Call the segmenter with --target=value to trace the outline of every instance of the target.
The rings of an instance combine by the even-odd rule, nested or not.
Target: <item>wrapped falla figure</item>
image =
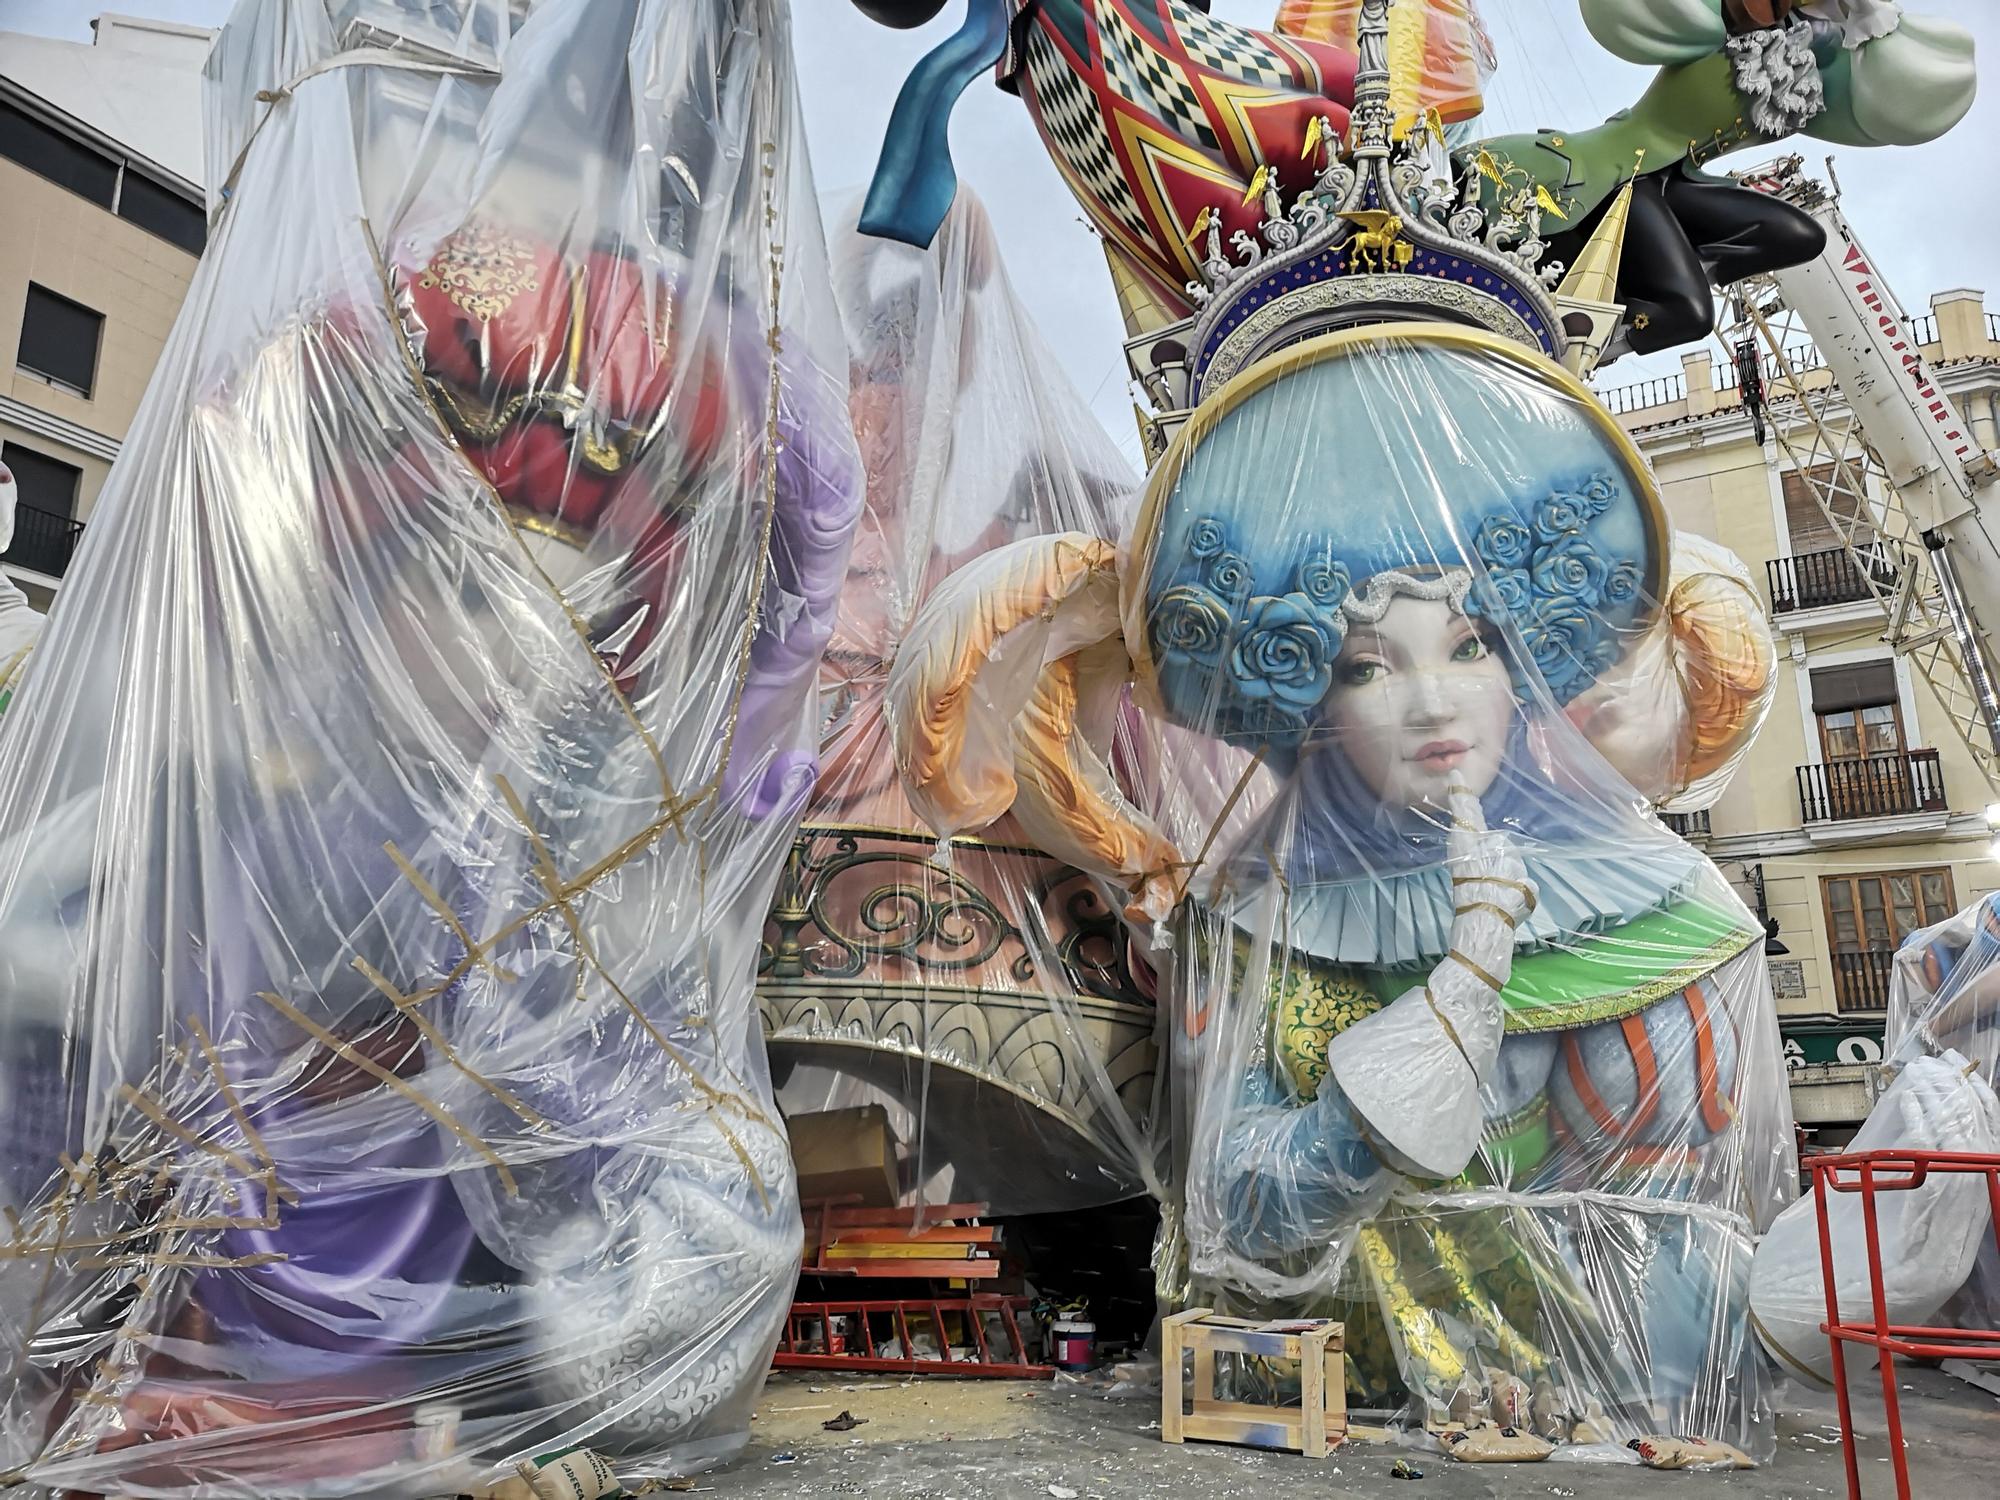
[[[66,591],[75,596],[31,656],[0,760],[0,1086],[10,1239],[0,1260],[0,1326],[22,1355],[4,1385],[5,1468],[36,1486],[93,1493],[407,1495],[482,1492],[532,1456],[588,1444],[633,1484],[708,1463],[741,1445],[799,1263],[797,1192],[757,1033],[752,977],[762,917],[815,767],[811,695],[860,501],[841,345],[795,110],[784,8],[748,0],[553,0],[408,7],[245,0],[210,59],[217,221],[199,276]]]
[[[1400,129],[1385,0],[1356,9],[1353,115],[1307,131],[1310,186],[1270,196],[1254,233],[1209,233],[1183,320],[1135,328],[1128,352],[1159,413],[1144,424],[1157,459],[1134,528],[1117,548],[1077,535],[1023,542],[962,570],[908,633],[890,680],[890,716],[912,801],[941,832],[973,828],[1009,811],[1049,849],[1116,880],[1135,924],[1155,931],[1175,1020],[1177,1185],[1166,1206],[1186,1237],[1163,1285],[1170,1300],[1344,1319],[1353,1401],[1406,1408],[1458,1457],[1545,1457],[1555,1444],[1630,1443],[1662,1465],[1771,1454],[1770,1375],[1746,1302],[1752,1241],[1796,1190],[1792,1135],[1759,926],[1714,866],[1655,820],[1654,807],[1707,805],[1763,719],[1774,655],[1753,584],[1736,558],[1669,527],[1655,481],[1630,441],[1580,382],[1625,325],[1622,266],[1644,259],[1629,172],[1566,264],[1506,204],[1483,207],[1478,165],[1452,162],[1433,128]],[[1199,843],[1166,837],[1178,790],[1121,787],[1097,739],[1124,683],[1148,712],[1254,754],[1279,788],[1251,825]]]

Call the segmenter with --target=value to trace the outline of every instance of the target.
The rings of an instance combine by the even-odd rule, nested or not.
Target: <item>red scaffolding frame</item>
[[[1032,1304],[1028,1297],[991,1294],[963,1294],[953,1297],[886,1300],[829,1300],[794,1303],[773,1362],[774,1368],[1023,1379],[1051,1378],[1055,1367],[1032,1360],[1018,1320]],[[888,1319],[891,1337],[902,1351],[900,1357],[879,1357],[874,1351],[874,1319]],[[927,1316],[939,1351],[933,1358],[918,1356],[911,1327]],[[857,1351],[835,1350],[833,1331],[839,1318],[852,1318],[861,1343]],[[947,1313],[959,1319],[970,1339],[965,1353],[954,1356]],[[987,1317],[995,1318],[1007,1341],[1007,1349],[997,1354],[984,1328]]]
[[[1996,1242],[2000,1244],[2000,1155],[1922,1151],[1878,1150],[1810,1158],[1828,1318],[1820,1327],[1829,1336],[1841,1427],[1849,1500],[1863,1500],[1844,1353],[1846,1344],[1869,1344],[1879,1352],[1889,1446],[1899,1500],[1910,1500],[1911,1490],[1894,1365],[1894,1358],[1986,1360],[2000,1357],[2000,1330],[1972,1330],[1890,1324],[1886,1304],[1876,1200],[1878,1193],[1910,1191],[1923,1185],[1932,1173],[1977,1174],[1985,1177]],[[1843,1321],[1840,1312],[1828,1211],[1831,1193],[1858,1193],[1862,1195],[1872,1312],[1871,1321]]]

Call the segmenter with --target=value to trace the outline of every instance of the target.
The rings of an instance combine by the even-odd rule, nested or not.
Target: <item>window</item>
[[[1950,870],[1937,868],[1822,878],[1822,883],[1832,960],[1835,996],[1840,1010],[1878,1010],[1886,1007],[1894,951],[1915,931],[1951,916],[1956,907]]]
[[[1828,760],[1854,759],[1866,756],[1900,753],[1905,747],[1899,708],[1894,703],[1822,715],[1818,718],[1824,757]]]
[[[101,314],[32,283],[28,290],[17,363],[21,369],[89,399],[94,386],[103,321]]]
[[[81,478],[81,469],[15,443],[0,445],[0,464],[11,472],[16,484],[19,505],[66,519],[74,515]],[[17,534],[22,530],[17,512]]]
[[[125,173],[117,208],[119,216],[197,256],[202,253],[206,242],[206,220],[202,210],[179,194],[128,168]]]
[[[1894,667],[1888,660],[1812,670],[1810,674],[1812,701],[1824,758],[1830,761],[1901,752],[1906,745],[1900,713],[1898,687]]]
[[[1827,506],[1859,544],[1871,539],[1874,531],[1865,499],[1843,485],[1839,467],[1828,463],[1803,473],[1794,471],[1783,474],[1781,484],[1792,554],[1800,556],[1846,546],[1840,531],[1835,528],[1814,493],[1824,490]],[[1846,472],[1857,484],[1863,479],[1859,462],[1849,465]]]
[[[0,103],[0,155],[109,210],[116,196],[120,163],[11,105]]]

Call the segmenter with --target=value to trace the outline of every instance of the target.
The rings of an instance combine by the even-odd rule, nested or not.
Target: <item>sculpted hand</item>
[[[1480,1087],[1496,1064],[1506,1025],[1502,992],[1511,972],[1516,929],[1533,909],[1535,898],[1521,859],[1507,834],[1488,830],[1479,798],[1461,785],[1448,793],[1447,865],[1454,911],[1448,953],[1435,964],[1427,981],[1407,991],[1386,1008],[1336,1034],[1328,1048],[1329,1072],[1389,1166],[1414,1176],[1447,1180],[1462,1172],[1476,1150],[1483,1126]]]
[[[1533,911],[1536,897],[1527,880],[1525,867],[1508,833],[1488,830],[1480,799],[1462,784],[1453,784],[1447,794],[1451,824],[1447,839],[1447,861],[1451,872],[1458,920],[1454,922],[1455,945],[1467,916],[1483,913],[1513,929]],[[1466,907],[1479,902],[1476,910],[1468,914]]]

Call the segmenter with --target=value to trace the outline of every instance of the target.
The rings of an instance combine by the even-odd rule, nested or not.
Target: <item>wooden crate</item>
[[[1308,1457],[1323,1458],[1346,1437],[1343,1323],[1327,1320],[1283,1320],[1260,1322],[1217,1316],[1208,1308],[1195,1308],[1166,1319],[1162,1326],[1162,1440],[1174,1443],[1194,1439],[1300,1452]],[[1302,1399],[1299,1407],[1276,1407],[1215,1400],[1215,1356],[1223,1352],[1300,1363]],[[1194,1391],[1184,1411],[1182,1353],[1191,1353]]]

